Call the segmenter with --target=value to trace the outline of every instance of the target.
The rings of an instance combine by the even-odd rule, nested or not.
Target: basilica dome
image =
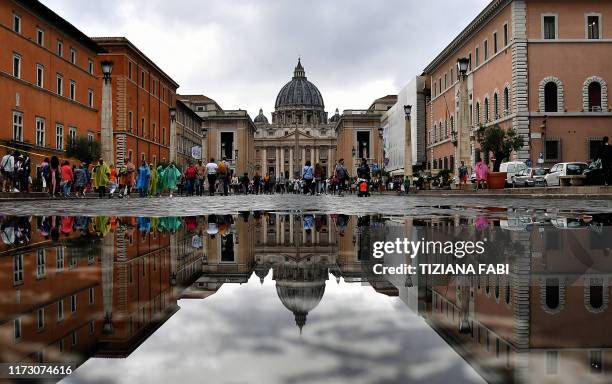
[[[317,109],[324,110],[324,104],[322,96],[317,87],[306,78],[304,69],[299,59],[294,71],[294,75],[291,81],[286,84],[280,91],[276,99],[275,108],[276,110],[288,108],[296,108]]]

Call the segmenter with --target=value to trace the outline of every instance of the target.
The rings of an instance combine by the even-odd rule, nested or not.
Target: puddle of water
[[[82,217],[62,216],[0,217],[0,363],[74,363],[78,369],[63,382],[192,382],[204,377],[210,383],[402,383],[411,382],[434,383],[532,383],[611,382],[612,355],[609,327],[612,317],[609,301],[612,270],[612,214],[593,212],[551,212],[539,209],[485,208],[468,212],[445,206],[442,213],[425,216],[350,216],[339,214],[264,212],[184,217]],[[414,258],[390,248],[382,259],[375,258],[377,245],[397,239],[455,245],[454,253],[420,252]],[[452,274],[460,268],[479,270],[479,265],[506,265],[508,274]],[[483,252],[458,256],[456,243],[483,242]],[[423,264],[451,266],[450,274],[435,275],[420,269]],[[391,274],[392,267],[417,268],[414,274]],[[374,273],[385,266],[387,274]]]

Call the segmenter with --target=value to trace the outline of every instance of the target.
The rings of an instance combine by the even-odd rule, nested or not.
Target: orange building
[[[513,128],[525,138],[525,147],[512,156],[536,164],[541,152],[544,156],[546,166],[562,161],[584,161],[593,159],[604,135],[611,133],[612,115],[608,103],[608,82],[612,77],[610,43],[612,36],[612,3],[591,0],[578,2],[529,0],[494,0],[427,66],[424,72],[431,85],[431,99],[427,106],[426,132],[427,144],[427,161],[429,169],[453,169],[459,157],[456,136],[459,125],[459,98],[460,84],[457,67],[458,58],[467,58],[470,62],[467,73],[469,116],[465,117],[469,126],[471,163],[481,155],[473,134],[478,127],[499,124],[503,129]]]
[[[97,56],[103,49],[68,22],[37,1],[10,0],[0,2],[0,46],[4,48],[0,60],[0,116],[1,125],[0,134],[0,153],[16,149],[31,153],[33,166],[45,156],[55,155],[63,159],[70,137],[85,136],[92,140],[99,140],[100,122],[98,111],[101,96],[100,67],[96,63]]]
[[[95,37],[94,41],[109,52],[98,56],[100,62],[107,60],[113,62],[111,79],[112,93],[112,120],[114,157],[110,162],[121,165],[130,160],[135,164],[143,160],[155,164],[168,161],[170,157],[170,145],[171,123],[170,109],[176,107],[176,91],[179,85],[125,37]]]

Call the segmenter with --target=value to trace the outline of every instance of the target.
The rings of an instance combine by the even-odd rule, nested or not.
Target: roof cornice
[[[493,0],[445,49],[424,69],[423,74],[429,74],[434,70],[450,56],[463,46],[467,40],[468,40],[500,11],[514,0]]]

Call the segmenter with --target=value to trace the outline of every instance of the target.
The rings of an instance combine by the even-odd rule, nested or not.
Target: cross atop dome
[[[305,73],[305,71],[301,63],[301,58],[298,58],[298,62],[296,68],[295,66],[294,74],[294,78],[306,78]]]

